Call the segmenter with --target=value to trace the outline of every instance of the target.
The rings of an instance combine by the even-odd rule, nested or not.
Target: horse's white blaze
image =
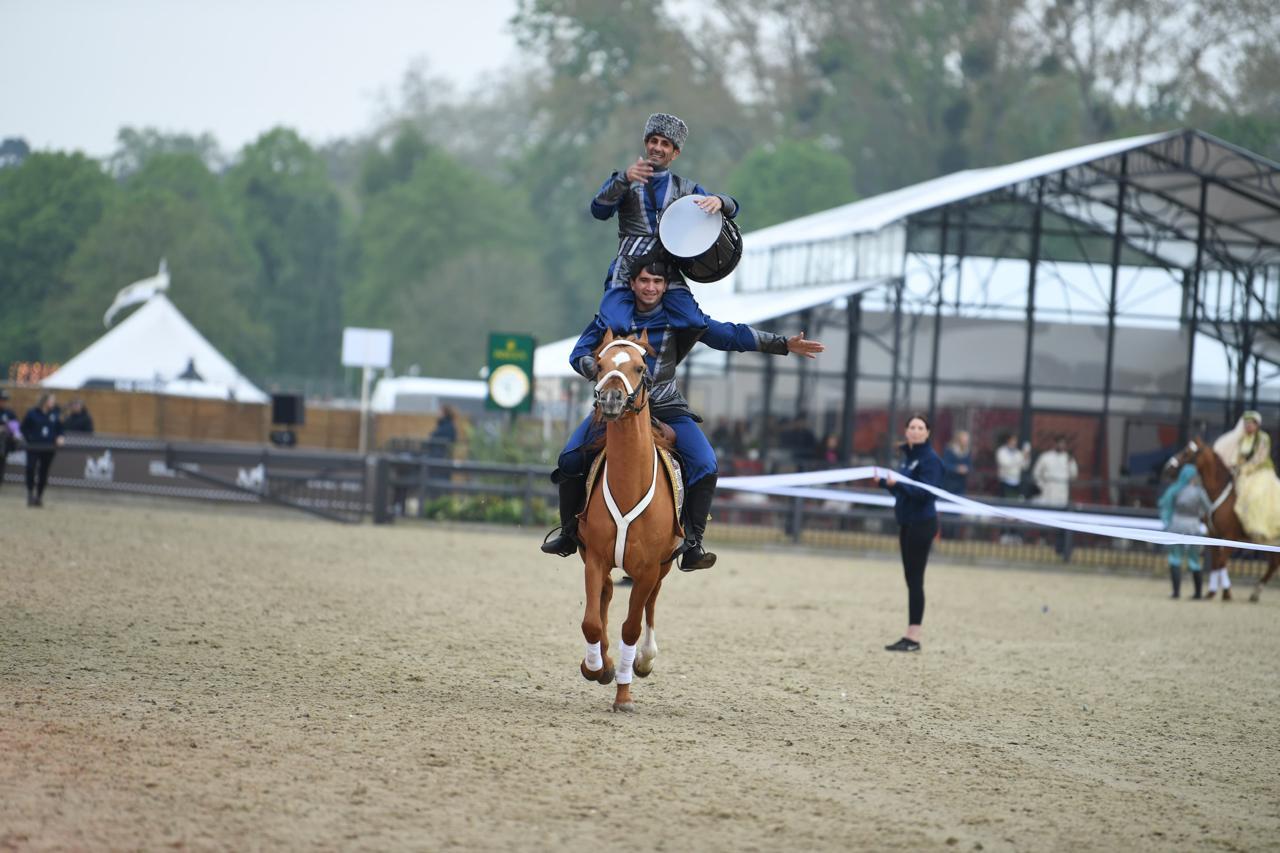
[[[611,360],[616,367],[624,363],[630,362],[631,358],[630,354],[624,351],[620,351],[613,356]]]
[[[603,666],[603,661],[601,651],[601,644],[598,642],[586,644],[585,661],[587,669],[593,672],[599,671]]]
[[[616,670],[616,680],[619,685],[626,685],[631,683],[633,679],[633,667],[638,647],[621,642],[619,660]]]

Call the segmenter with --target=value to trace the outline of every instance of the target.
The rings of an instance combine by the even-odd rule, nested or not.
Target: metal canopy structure
[[[889,319],[875,335],[875,346],[889,354],[888,396],[890,416],[907,399],[912,382],[928,384],[928,411],[938,406],[939,384],[954,351],[942,360],[942,329],[967,321],[1018,322],[1022,327],[1021,351],[999,353],[1001,362],[1021,361],[1019,433],[1030,439],[1035,395],[1081,398],[1077,408],[1097,413],[1104,434],[1114,404],[1177,400],[1179,434],[1189,434],[1199,399],[1191,377],[1197,336],[1207,336],[1223,344],[1235,382],[1213,405],[1222,407],[1222,421],[1258,403],[1259,385],[1271,379],[1261,364],[1280,365],[1280,165],[1198,130],[1186,129],[1093,144],[1006,165],[960,172],[753,232],[744,236],[744,257],[732,284],[738,294],[776,293],[858,282],[881,282],[880,288],[850,298],[843,312],[827,311],[827,323],[846,326],[843,414],[840,418],[841,456],[848,460],[859,379],[871,378],[859,366],[859,339],[868,337],[863,312],[878,310]],[[1144,387],[1116,364],[1117,331],[1132,338],[1141,329],[1164,329],[1181,336],[1181,387]],[[1103,349],[1101,377],[1090,386],[1055,380],[1038,346],[1049,343],[1044,331],[1054,323],[1077,328],[1090,326]],[[919,346],[907,340],[915,333],[933,336]],[[764,382],[771,390],[777,380],[770,365]],[[919,354],[927,352],[930,368],[921,373]]]

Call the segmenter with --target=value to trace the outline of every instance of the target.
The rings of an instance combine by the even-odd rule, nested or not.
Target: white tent
[[[266,403],[270,398],[238,372],[234,365],[213,347],[163,293],[157,292],[140,308],[44,380],[43,386],[58,389],[77,389],[87,387],[109,387],[186,396],[226,399],[250,403]]]

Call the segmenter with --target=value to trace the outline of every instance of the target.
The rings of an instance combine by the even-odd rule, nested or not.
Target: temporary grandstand
[[[1011,431],[1041,448],[1054,433],[1070,435],[1083,477],[1104,483],[1144,457],[1199,431],[1215,431],[1249,406],[1280,417],[1280,323],[1280,165],[1200,131],[1187,129],[1093,144],[998,167],[967,170],[746,234],[743,260],[732,278],[694,290],[711,316],[822,339],[829,350],[820,360],[725,357],[703,349],[689,363],[687,393],[713,429],[722,418],[751,423],[759,446],[774,449],[785,422],[800,413],[819,435],[837,435],[840,460],[883,452],[904,412],[930,412],[938,438],[964,426],[988,452],[997,433]],[[568,340],[541,348],[536,373],[548,377],[567,372]]]

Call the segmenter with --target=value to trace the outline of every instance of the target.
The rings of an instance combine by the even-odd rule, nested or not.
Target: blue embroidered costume
[[[718,464],[714,451],[698,424],[701,419],[692,412],[676,384],[677,368],[698,341],[721,351],[787,355],[790,351],[786,337],[754,329],[750,326],[716,321],[698,310],[696,316],[673,315],[669,303],[672,291],[668,290],[659,304],[649,312],[635,312],[628,333],[646,332],[656,355],[645,359],[652,381],[649,393],[650,415],[671,427],[676,436],[676,450],[682,459],[686,485],[685,526],[687,539],[680,569],[687,571],[713,566],[716,555],[703,551],[702,540],[717,479]],[[576,552],[576,516],[585,501],[585,479],[592,457],[587,449],[605,428],[588,416],[572,434],[560,456],[552,479],[559,485],[562,532],[557,539],[543,544],[543,552],[569,556]],[[589,380],[599,373],[593,354],[610,327],[598,314],[580,337],[569,359],[574,370]],[[655,265],[641,259],[652,272]]]
[[[603,184],[592,200],[590,210],[594,218],[605,221],[617,213],[619,245],[618,253],[608,270],[599,314],[615,333],[623,334],[631,330],[634,299],[629,287],[635,259],[651,254],[658,246],[658,217],[673,201],[688,195],[714,195],[696,183],[672,173],[667,169],[656,170],[647,182],[629,181],[624,172],[614,172]],[[679,327],[696,328],[703,315],[683,277],[673,269],[665,298],[666,309]],[[689,132],[681,119],[665,114],[654,114],[646,124],[644,138],[648,139],[655,134],[669,139],[678,150]],[[732,219],[738,215],[739,205],[731,196],[716,194],[722,203],[721,214]]]

